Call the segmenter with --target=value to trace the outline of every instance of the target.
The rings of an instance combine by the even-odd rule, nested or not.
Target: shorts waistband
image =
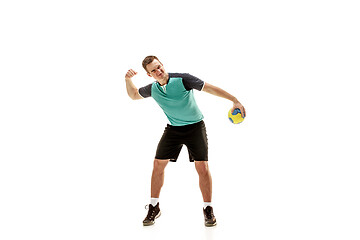
[[[202,120],[196,123],[186,125],[180,126],[175,126],[168,124],[167,123],[167,127],[173,128],[176,129],[186,128],[190,128],[195,126],[204,124],[204,121]]]

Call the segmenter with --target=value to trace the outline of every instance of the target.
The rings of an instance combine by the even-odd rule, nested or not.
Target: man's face
[[[162,64],[156,59],[154,59],[151,63],[146,66],[148,73],[147,74],[157,80],[157,81],[162,80],[166,80],[167,76],[167,74]]]

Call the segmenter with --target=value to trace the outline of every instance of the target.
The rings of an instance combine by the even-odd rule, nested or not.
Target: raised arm
[[[143,97],[139,94],[138,90],[135,85],[134,85],[132,81],[132,77],[136,75],[138,73],[131,69],[129,70],[128,70],[125,76],[126,87],[127,91],[128,94],[131,99],[136,100],[143,99]]]
[[[237,99],[237,98],[232,95],[224,90],[220,88],[215,86],[208,83],[205,83],[204,88],[203,86],[203,91],[214,95],[220,97],[227,99],[233,102],[233,107],[231,111],[233,111],[237,108],[239,108],[243,117],[247,116],[246,115],[246,112],[244,107]]]

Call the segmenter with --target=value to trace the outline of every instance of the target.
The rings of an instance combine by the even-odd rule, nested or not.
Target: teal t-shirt
[[[157,82],[155,82],[139,89],[139,94],[145,98],[151,96],[163,110],[171,125],[176,126],[182,126],[196,123],[202,120],[203,116],[195,101],[193,90],[194,89],[201,91],[204,85],[203,81],[189,74],[175,73],[169,73],[169,78],[168,83],[162,86]]]

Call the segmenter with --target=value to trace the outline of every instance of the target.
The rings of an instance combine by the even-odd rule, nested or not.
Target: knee
[[[200,161],[202,162],[198,161],[200,162],[195,162],[195,166],[197,171],[199,175],[204,176],[209,175],[210,173],[208,165],[209,164],[205,161]]]
[[[153,167],[153,171],[158,173],[162,173],[164,170],[168,162],[167,160],[161,160],[155,159],[154,162]]]

